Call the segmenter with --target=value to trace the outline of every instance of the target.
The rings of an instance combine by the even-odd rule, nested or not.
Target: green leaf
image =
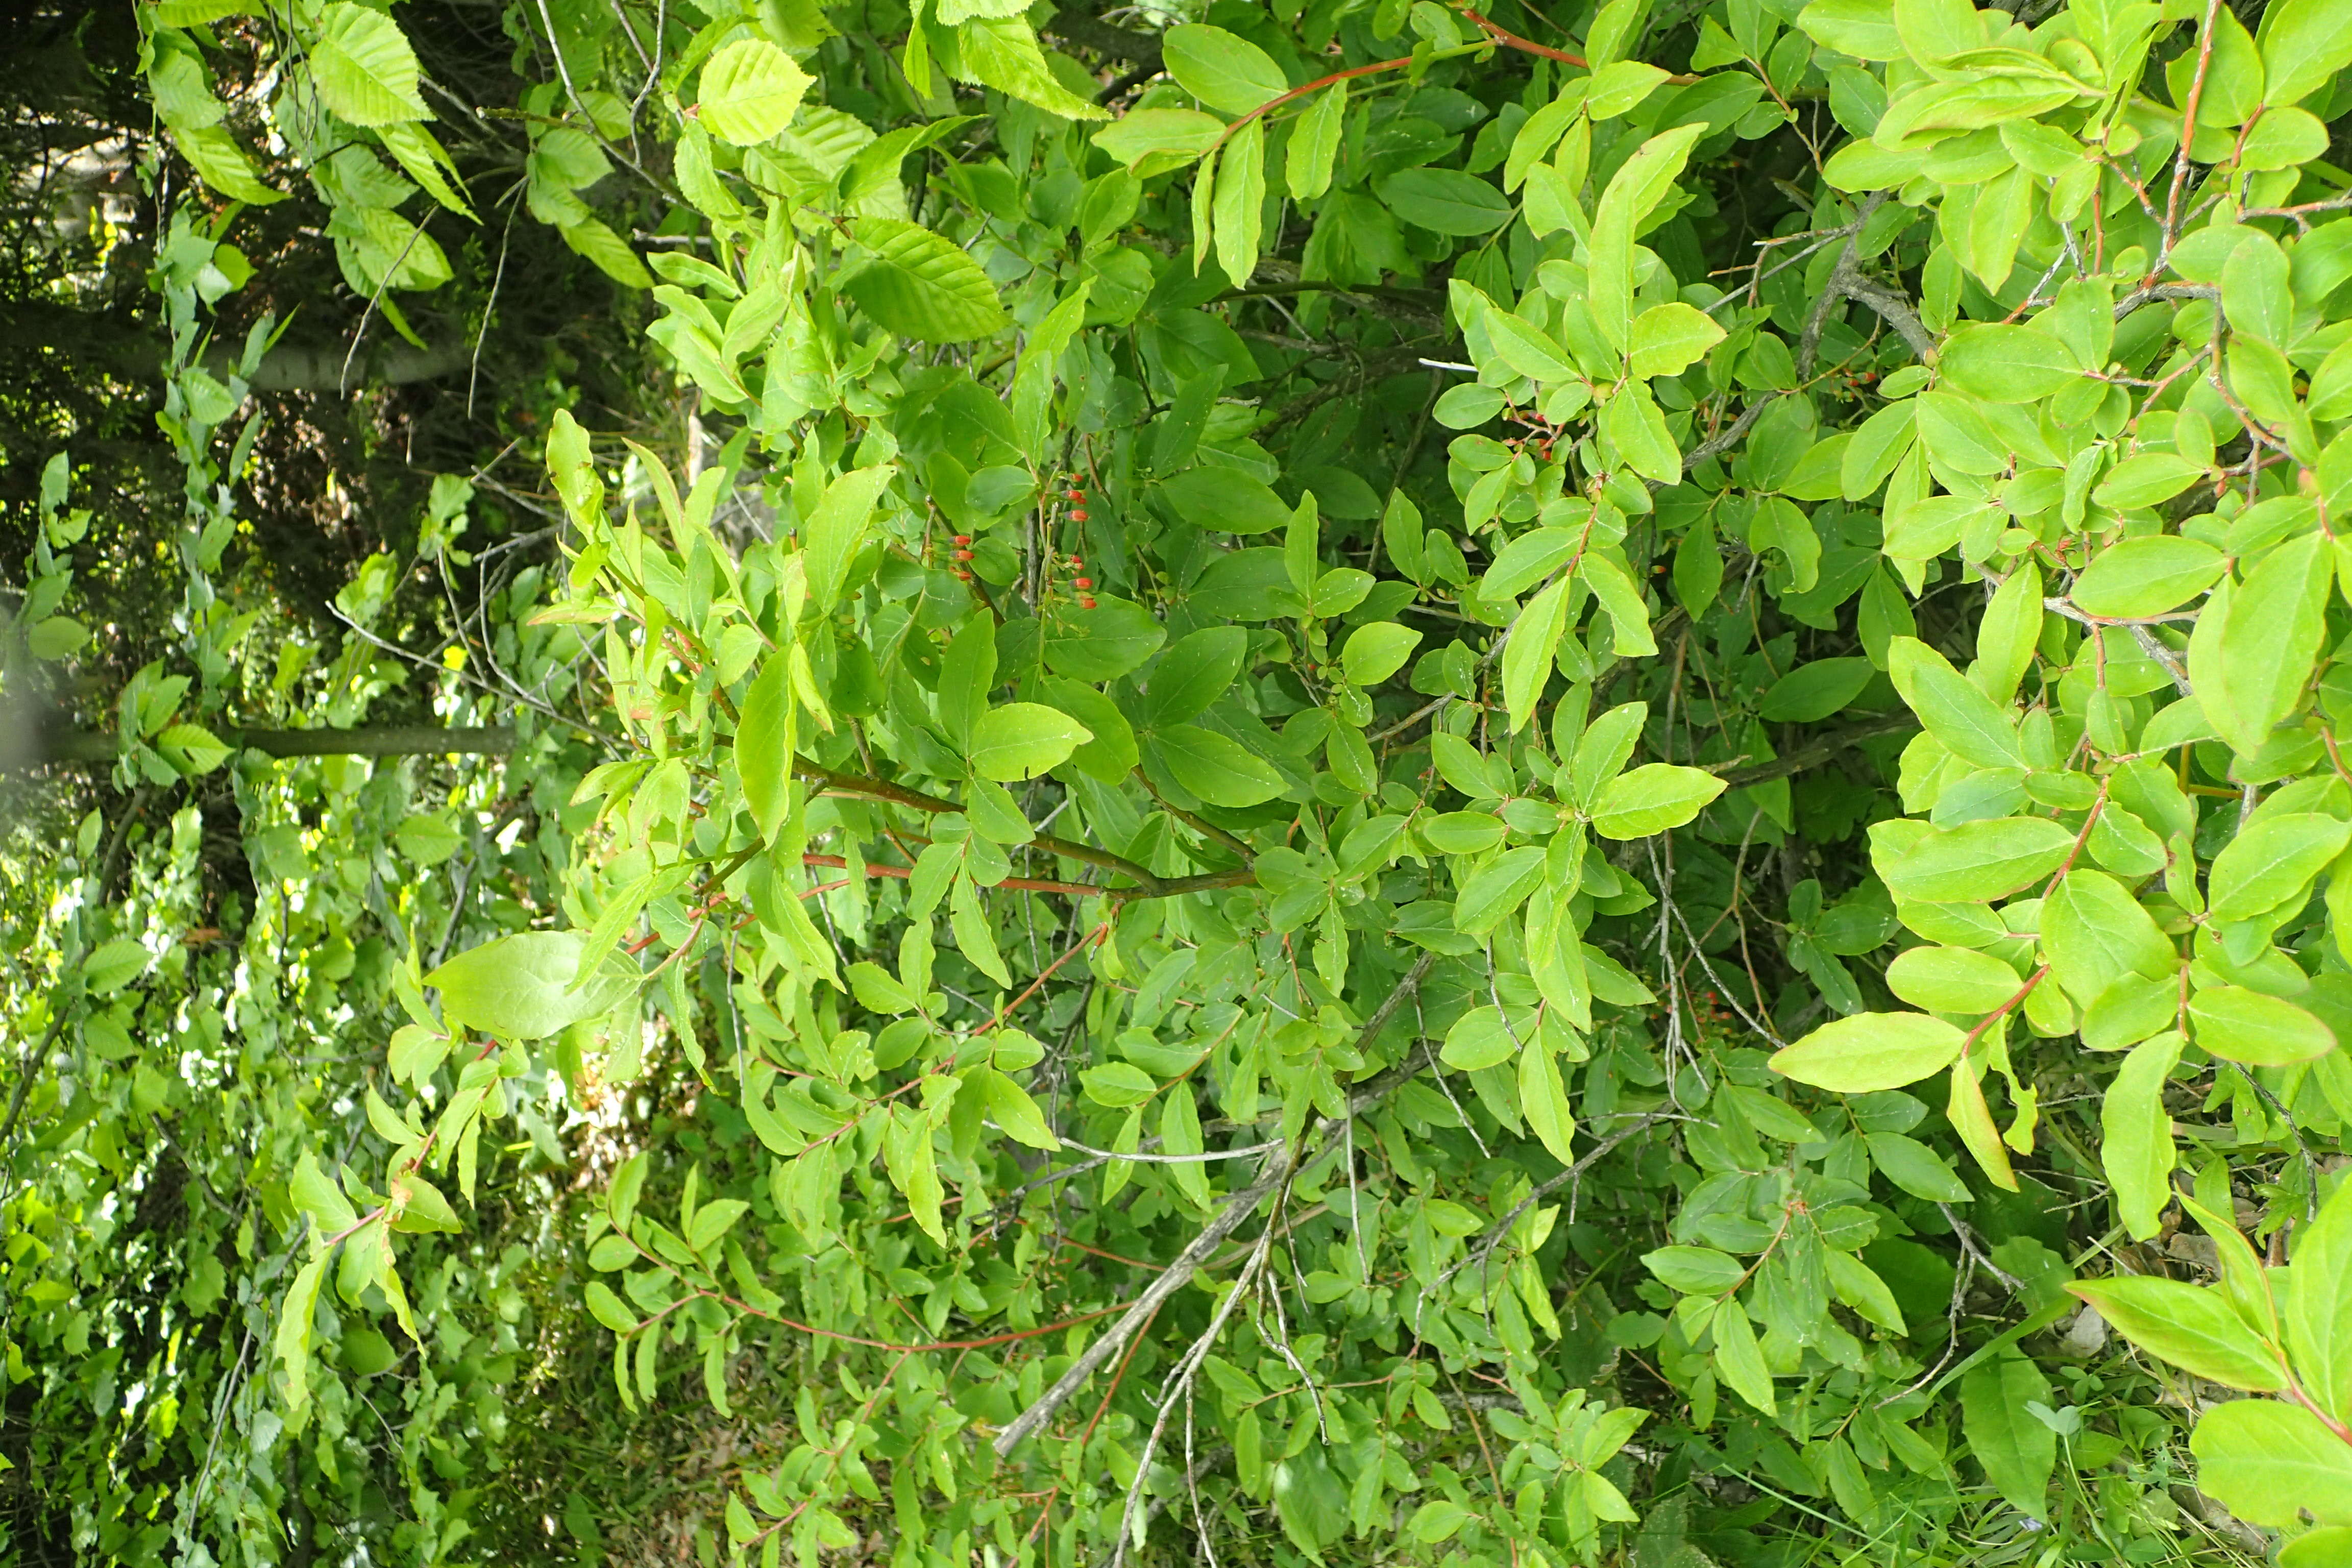
[[[2203,609],[2188,649],[2189,672],[2209,721],[2236,752],[2252,755],[2300,701],[2324,635],[2324,611],[2331,581],[2325,538],[2315,531],[2277,546],[2233,589],[2225,582]]]
[[[1713,1363],[1721,1380],[1748,1404],[1768,1415],[1775,1414],[1776,1403],[1771,1376],[1748,1316],[1738,1299],[1728,1299],[1718,1307],[1711,1321],[1715,1340]]]
[[[2188,1013],[2194,1042],[2210,1055],[2249,1066],[2275,1067],[2318,1059],[2330,1054],[2337,1047],[2334,1032],[2319,1017],[2286,1001],[2241,985],[2208,985],[2191,994]]]
[[[2280,1568],[2352,1568],[2352,1527],[2333,1526],[2316,1528],[2281,1546],[2277,1561]],[[2263,123],[2267,123],[2272,116],[2266,115]]]
[[[230,755],[230,748],[203,726],[191,723],[170,724],[153,738],[153,743],[184,775],[202,776],[218,767]]]
[[[1265,484],[1235,469],[1220,467],[1204,467],[1190,469],[1161,481],[1162,491],[1181,517],[1199,529],[1235,533],[1256,533],[1286,526],[1294,511]]]
[[[1723,340],[1727,333],[1713,317],[1679,301],[1647,308],[1633,323],[1629,346],[1629,372],[1637,377],[1676,376]]]
[[[698,1253],[704,1253],[716,1245],[751,1206],[745,1200],[721,1198],[712,1200],[698,1208],[686,1237],[688,1247]]]
[[[2322,1524],[2352,1523],[2352,1448],[2309,1411],[2274,1399],[2245,1399],[2209,1406],[2191,1436],[2190,1448],[2199,1464],[2196,1486],[2239,1519],[2260,1526],[2292,1527],[2305,1510]]]
[[[418,92],[420,70],[416,57],[398,25],[383,13],[344,0],[338,0],[320,14],[319,30],[310,49],[310,70],[321,100],[331,112],[357,126],[378,127],[431,118]]]
[[[968,757],[974,771],[981,778],[1003,781],[1028,779],[1059,765],[1079,745],[1093,738],[1090,731],[1057,710],[1036,703],[1016,702],[989,709],[975,724]]]
[[[1234,116],[1250,112],[1288,90],[1289,83],[1278,65],[1261,47],[1222,27],[1187,22],[1169,28],[1160,39],[1166,68],[1180,85],[1203,102]]]
[[[765,839],[773,844],[783,825],[791,806],[794,736],[793,703],[790,685],[788,658],[772,655],[747,692],[739,719],[734,743],[734,762],[746,801]]]
[[[1329,187],[1336,153],[1345,121],[1349,91],[1348,82],[1342,79],[1318,94],[1309,109],[1296,121],[1286,155],[1286,179],[1292,197],[1304,201],[1320,198]]]
[[[1540,1039],[1530,1040],[1520,1052],[1517,1086],[1521,1110],[1544,1148],[1564,1165],[1573,1163],[1572,1145],[1576,1124],[1558,1068],[1549,1050]]]
[[[1444,813],[1423,819],[1418,826],[1422,836],[1432,847],[1444,854],[1476,854],[1498,845],[1507,834],[1509,826],[1495,816],[1475,812]]]
[[[829,612],[839,605],[851,564],[864,542],[874,510],[897,471],[895,465],[887,463],[851,470],[831,481],[803,527],[802,539],[811,597],[820,610]]]
[[[1920,1014],[1864,1013],[1832,1021],[1774,1054],[1767,1063],[1772,1070],[1804,1084],[1839,1093],[1854,1094],[1896,1089],[1928,1077],[1957,1059],[1963,1041],[1962,1031],[1949,1023]]]
[[[1976,642],[1977,657],[1968,671],[1969,679],[2003,709],[2014,699],[2025,673],[2033,666],[2043,620],[2042,580],[2039,569],[2030,559],[2020,563],[1996,591],[1979,625]]]
[[[460,952],[424,977],[425,985],[440,988],[443,1016],[452,1025],[505,1039],[530,1040],[554,1035],[570,1026],[610,1010],[622,994],[623,983],[601,975],[575,987],[586,938],[577,930],[519,932]]]
[[[2178,1152],[2173,1145],[2173,1118],[2164,1105],[2164,1088],[2180,1061],[2180,1031],[2168,1030],[2133,1047],[2098,1106],[2098,1161],[2115,1192],[2115,1209],[2136,1241],[2146,1241],[2155,1235],[2166,1204],[2171,1204],[2171,1177]]]
[[[1719,1294],[1732,1289],[1746,1277],[1747,1268],[1737,1258],[1718,1250],[1691,1246],[1671,1246],[1643,1254],[1640,1260],[1650,1272],[1672,1289],[1689,1294]]]
[[[988,707],[990,695],[996,686],[998,661],[994,617],[983,612],[970,618],[950,640],[940,664],[937,697],[939,718],[951,742],[969,749],[978,721]]]
[[[152,959],[144,944],[133,938],[115,938],[97,947],[81,962],[84,990],[91,996],[103,997],[120,991],[144,973]]]
[[[1899,998],[1933,1012],[1969,1015],[1987,1014],[2011,1001],[2021,989],[2021,980],[2009,964],[1989,953],[1959,947],[1923,946],[1906,950],[1889,965],[1885,977],[1888,987]]]
[[[940,234],[897,218],[859,219],[855,231],[857,242],[871,253],[871,260],[839,284],[843,291],[885,329],[901,337],[940,343],[965,342],[1001,331],[1008,322],[992,281],[971,257]]]
[[[1659,652],[1649,625],[1647,605],[1641,591],[1623,567],[1605,554],[1589,554],[1580,565],[1579,576],[1601,605],[1612,623],[1612,650],[1621,658],[1647,657]],[[1635,384],[1632,395],[1644,401],[1649,397],[1645,387]]]
[[[1025,1146],[1055,1152],[1062,1146],[1033,1099],[1017,1083],[1002,1071],[987,1068],[981,1075],[991,1116],[1005,1132]]]
[[[1123,1109],[1149,1101],[1158,1091],[1158,1083],[1139,1068],[1126,1062],[1112,1062],[1081,1071],[1080,1079],[1087,1099],[1111,1109]]]
[[[286,200],[286,194],[262,184],[243,147],[225,125],[199,127],[169,126],[172,142],[205,184],[227,197],[257,205]]]
[[[2152,981],[2169,981],[2179,969],[2179,956],[2154,920],[2114,877],[2096,870],[2078,867],[2053,889],[2044,902],[2041,920],[2043,952],[2057,983],[2080,1004],[2088,1006],[2122,975],[2129,973]]]
[[[1825,1271],[1832,1288],[1839,1299],[1865,1320],[1897,1335],[1906,1334],[1907,1329],[1895,1297],[1883,1279],[1859,1258],[1843,1251],[1831,1250],[1824,1254]]]
[[[2249,920],[2291,902],[2300,907],[2318,874],[2352,841],[2352,825],[2323,813],[2289,813],[2258,816],[2224,846],[2210,865],[2208,886],[2208,916],[2216,924]]]
[[[770,141],[791,122],[813,80],[784,50],[762,37],[745,37],[725,45],[711,55],[703,67],[698,90],[698,122],[713,135],[734,145],[748,146]]]
[[[1407,1522],[1405,1533],[1412,1542],[1425,1545],[1440,1543],[1452,1538],[1473,1516],[1462,1504],[1439,1499],[1424,1502],[1416,1509]]]
[[[1937,739],[1958,756],[1982,767],[2029,767],[2012,715],[1958,673],[1942,655],[1915,637],[1896,637],[1887,644],[1887,669],[1899,693]]]
[[[288,1405],[299,1426],[310,1400],[307,1375],[316,1302],[331,1254],[320,1254],[299,1268],[288,1290],[273,1339],[274,1354],[283,1367],[283,1384]]]
[[[454,855],[463,843],[462,837],[446,819],[436,814],[416,814],[406,818],[394,830],[393,837],[401,853],[415,864],[426,867],[441,864]]]
[[[2025,1408],[2031,1403],[2048,1404],[2052,1394],[2048,1382],[2032,1363],[2016,1354],[2004,1354],[1975,1366],[1961,1381],[1962,1426],[1971,1453],[2000,1495],[2021,1512],[2037,1519],[2046,1517],[2048,1487],[2056,1458],[2056,1434]]]
[[[1347,1489],[1329,1468],[1319,1446],[1310,1446],[1304,1453],[1274,1466],[1272,1487],[1276,1512],[1285,1532],[1299,1550],[1319,1559],[1323,1548],[1339,1538],[1348,1526]]]
[[[959,51],[966,79],[984,84],[1066,120],[1108,119],[1108,112],[1064,87],[1046,61],[1033,26],[1018,16],[974,19],[959,28]]]
[[[1239,808],[1258,805],[1282,793],[1286,785],[1281,774],[1230,737],[1191,724],[1177,724],[1151,735],[1146,742],[1149,755],[1155,757],[1181,787],[1213,805]]]
[[[1586,113],[1596,122],[1622,116],[1643,101],[1670,74],[1663,68],[1642,61],[1618,60],[1601,67],[1591,76],[1586,101]]]
[[[878,964],[869,962],[858,962],[848,966],[845,975],[859,1004],[872,1011],[895,1015],[911,1011],[918,1005],[917,1000],[897,978]]]
[[[1162,172],[1201,157],[1218,143],[1224,132],[1224,123],[1213,116],[1193,110],[1155,107],[1132,110],[1092,137],[1094,144],[1113,158],[1140,174]]]
[[[2135,455],[2118,465],[2094,489],[2093,499],[2102,506],[2119,510],[2152,508],[2179,493],[2205,475],[2204,468],[2171,453],[2147,452]],[[2200,591],[2219,575],[2223,564],[2216,552],[2211,576],[2190,592]],[[2105,585],[2096,584],[2095,594]]]
[[[378,127],[378,138],[405,173],[444,207],[471,220],[478,216],[464,199],[455,163],[445,149],[420,123],[410,122]]]
[[[1401,669],[1422,640],[1423,634],[1391,621],[1376,621],[1359,626],[1350,635],[1341,652],[1341,667],[1349,681],[1361,687],[1372,687],[1388,679]]]
[[[1420,167],[1402,170],[1382,179],[1377,186],[1380,198],[1404,222],[1435,234],[1457,237],[1487,235],[1510,220],[1516,210],[1510,200],[1487,181],[1462,171]]]
[[[1834,51],[1869,61],[1889,61],[1903,58],[1906,51],[1886,0],[1813,0],[1800,12],[1796,25],[1811,37]]]
[[[1853,703],[1877,672],[1868,658],[1819,658],[1801,666],[1778,679],[1764,694],[1758,706],[1759,716],[1770,722],[1814,722],[1835,714]]]
[[[2075,836],[2061,825],[2046,818],[1989,819],[1930,832],[1906,846],[1899,858],[1877,861],[1880,875],[1899,899],[1925,902],[1986,902],[2010,895],[2055,870],[2072,850]]]
[[[2281,0],[2264,11],[2257,38],[2263,67],[2264,102],[2273,106],[2294,105],[2311,95],[2352,63],[2352,16],[2332,0]]]
[[[2079,381],[2085,370],[2068,345],[2053,334],[2032,325],[1976,324],[1957,328],[1939,348],[1937,369],[1944,384],[1991,404],[2039,403]]]
[[[1076,720],[1094,737],[1072,752],[1071,763],[1099,782],[1116,784],[1125,780],[1137,764],[1139,756],[1135,733],[1126,715],[1111,699],[1091,687],[1059,677],[1046,677],[1036,684],[1036,696]]]
[[[609,226],[593,217],[563,225],[559,231],[567,245],[615,281],[634,289],[648,290],[655,287],[655,280],[635,251]]]
[[[2280,1350],[2265,1344],[2220,1290],[2161,1278],[2142,1276],[2070,1284],[2067,1289],[2096,1308],[2109,1325],[2140,1348],[2201,1378],[2231,1387],[2257,1392],[2274,1391],[2287,1386],[2286,1370]]]
[[[1493,603],[1510,598],[1548,576],[1572,557],[1584,531],[1567,527],[1537,528],[1510,541],[1497,552],[1494,562],[1481,579],[1480,596]]]
[[[1293,511],[1286,522],[1284,547],[1285,570],[1294,590],[1303,598],[1310,596],[1323,571],[1319,556],[1320,527],[1318,504],[1310,492]]]
[[[1549,337],[1517,314],[1499,309],[1487,309],[1480,319],[1489,342],[1508,368],[1538,383],[1561,383],[1580,378],[1577,369]]]
[[[289,1178],[289,1194],[296,1207],[313,1220],[320,1240],[351,1228],[358,1221],[358,1214],[335,1181],[320,1169],[315,1155],[306,1150],[298,1159]]]
[[[1925,1144],[1900,1133],[1873,1131],[1864,1136],[1874,1163],[1892,1183],[1915,1196],[1933,1202],[1949,1203],[1968,1201],[1971,1194],[1949,1164]]]
[[[49,661],[64,658],[79,649],[88,641],[89,630],[79,622],[66,616],[51,616],[34,625],[26,634],[28,650],[36,659]]]
[[[2296,168],[2325,157],[2328,143],[2328,130],[2324,121],[2302,108],[2271,107],[2247,130],[2238,155],[2239,167],[2249,170],[2281,170]],[[2318,398],[2313,397],[2313,413],[2317,416]]]
[[[1513,734],[1526,727],[1547,684],[1563,630],[1568,581],[1563,579],[1553,582],[1528,604],[1510,631],[1502,659],[1503,689]]]
[[[1591,722],[1578,741],[1570,762],[1570,794],[1574,804],[1588,808],[1595,802],[1603,787],[1616,777],[1639,741],[1648,715],[1647,703],[1636,701],[1618,705]],[[1465,781],[1454,780],[1450,770],[1447,777],[1466,794],[1497,794],[1501,791],[1480,791],[1465,787]]]
[[[968,876],[957,875],[950,897],[950,925],[958,945],[967,960],[995,982],[998,986],[1009,989],[1013,982],[994,938],[992,924]]]
[[[1593,830],[1602,837],[1620,840],[1645,837],[1690,822],[1727,787],[1723,780],[1698,769],[1665,763],[1648,763],[1615,777],[1602,789],[1590,816]]]
[[[1166,641],[1165,628],[1143,607],[1129,601],[1103,596],[1093,609],[1074,608],[1048,616],[1045,638],[1045,662],[1055,674],[1081,681],[1109,681],[1139,667]]]
[[[1253,120],[1230,135],[1216,170],[1212,211],[1217,260],[1222,270],[1238,284],[1244,284],[1256,273],[1265,194],[1264,121]]]
[[[1734,1110],[1758,1133],[1780,1141],[1801,1145],[1822,1142],[1822,1131],[1786,1101],[1765,1090],[1734,1083],[1720,1084],[1716,1090],[1725,1105]],[[1644,1002],[1655,999],[1644,996]]]
[[[1531,1045],[1514,1037],[1498,1007],[1484,1004],[1466,1012],[1449,1028],[1439,1058],[1448,1066],[1462,1071],[1475,1071],[1496,1066],[1526,1051],[1541,1049],[1540,1044]]]
[[[2340,1184],[2308,1225],[2298,1226],[2281,1302],[2281,1318],[2299,1381],[2323,1409],[2340,1419],[2352,1406],[2352,1184]]]
[[[2089,615],[2125,619],[2152,616],[2169,611],[2209,589],[2227,571],[2227,559],[2210,543],[2170,535],[2144,535],[2121,541],[2103,551],[2075,580],[2069,594],[2075,605]]]
[[[1645,384],[1637,380],[1622,383],[1616,396],[1601,407],[1599,423],[1602,434],[1633,472],[1667,486],[1680,481],[1681,458],[1657,403]]]
[[[1455,904],[1455,927],[1471,936],[1485,936],[1518,908],[1544,878],[1545,851],[1541,847],[1526,846],[1504,851],[1472,873],[1458,892]]]
[[[1148,729],[1188,721],[1208,709],[1236,679],[1248,655],[1249,634],[1238,626],[1212,626],[1191,633],[1169,647],[1152,670],[1147,690],[1147,704],[1138,716]]]
[[[1631,339],[1634,242],[1640,222],[1657,205],[1682,173],[1693,146],[1708,128],[1702,122],[1675,127],[1650,138],[1612,177],[1596,206],[1588,266],[1590,308],[1599,330],[1614,349],[1625,350]]]

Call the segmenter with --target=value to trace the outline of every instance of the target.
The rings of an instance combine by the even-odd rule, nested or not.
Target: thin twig
[[[1168,1298],[1185,1286],[1223,1241],[1243,1224],[1262,1200],[1286,1183],[1312,1158],[1285,1147],[1256,1182],[1236,1194],[1119,1320],[1080,1355],[1056,1383],[1000,1433],[992,1446],[1000,1457],[1007,1456],[1041,1427],[1095,1372],[1109,1360]],[[1419,1069],[1424,1054],[1416,1048],[1401,1065],[1370,1079],[1351,1096],[1344,1117],[1324,1117],[1316,1129],[1318,1155],[1332,1131]],[[1359,1051],[1371,1044],[1402,1004],[1416,992],[1436,957],[1425,953],[1398,984],[1358,1033],[1356,1043]]]

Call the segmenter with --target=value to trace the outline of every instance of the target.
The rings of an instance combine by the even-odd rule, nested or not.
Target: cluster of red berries
[[[1554,444],[1561,433],[1561,427],[1538,415],[1522,413],[1514,407],[1506,417],[1526,427],[1529,434],[1504,439],[1503,445],[1516,453],[1530,447],[1534,447],[1539,461],[1551,461]]]
[[[1084,523],[1090,514],[1085,510],[1086,494],[1076,483],[1077,476],[1072,476],[1071,484],[1064,490],[1063,499],[1071,503],[1067,517],[1072,522]],[[1080,608],[1095,609],[1097,602],[1091,592],[1094,585],[1091,577],[1081,575],[1073,578],[1072,586],[1078,592]],[[1067,558],[1067,565],[1075,571],[1084,569],[1083,558],[1073,555]]]
[[[970,547],[971,542],[971,536],[960,533],[953,536],[953,545],[952,559],[959,563],[953,570],[953,575],[960,580],[969,582],[972,578],[970,570],[961,563],[973,560],[973,552]]]

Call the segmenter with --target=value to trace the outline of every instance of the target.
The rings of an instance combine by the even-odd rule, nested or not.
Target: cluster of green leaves
[[[295,1484],[327,1508],[367,1378],[391,1375],[409,1410],[393,1552],[463,1559],[468,1457],[519,1450],[498,1419],[521,1228],[484,1195],[508,1126],[551,1167],[619,1132],[573,1230],[546,1340],[609,1336],[600,1420],[643,1421],[692,1395],[761,1435],[707,1507],[709,1555],[813,1562],[883,1532],[894,1561],[1221,1555],[1422,1561],[2200,1560],[2247,1542],[2174,1501],[2189,1463],[2153,1392],[2171,1373],[2284,1398],[2213,1405],[2192,1443],[2202,1489],[2311,1568],[2352,1559],[2330,1154],[2352,1115],[2352,781],[2340,758],[2352,578],[2332,528],[2352,489],[2352,176],[2326,161],[2352,42],[2341,6],[2106,0],[1980,12],[1963,0],[1615,0],[1559,19],[1409,3],[1179,7],[1118,83],[1040,42],[1074,24],[1006,3],[540,5],[509,7],[531,150],[510,197],[659,312],[646,329],[699,410],[686,460],[560,413],[545,441],[568,573],[509,594],[500,688],[443,686],[452,721],[520,697],[539,851],[493,850],[489,774],[420,812],[399,769],[236,762],[248,852],[279,875],[204,1007],[116,1016],[155,948],[121,922],[54,944],[77,1030],[140,1065],[42,1090],[43,1136],[87,1159],[107,1115],[166,1113],[226,1171],[236,1112],[205,1125],[161,1045],[214,1020],[198,1064],[380,1022],[361,1071],[264,1075],[279,1096],[338,1095],[349,1116],[275,1120],[237,1305],[275,1359],[238,1403],[247,1490],[182,1489],[182,1539],[259,1546],[280,1426],[320,1441]],[[289,0],[266,9],[291,49],[257,110],[311,183],[352,287],[384,312],[451,275],[412,197],[466,225],[478,205],[431,135],[416,55],[385,7]],[[254,626],[212,590],[244,455],[216,450],[245,391],[193,357],[199,314],[241,282],[230,222],[186,208],[158,274],[179,332],[166,423],[191,471],[185,674],[158,667],[124,692],[121,779],[158,788],[226,762],[205,718],[298,689],[236,667]],[[145,6],[156,109],[191,169],[232,205],[276,199],[205,67],[234,0]],[[110,1220],[51,1178],[45,1206],[28,1376],[75,1389]],[[345,592],[353,637],[307,711],[347,724],[392,680],[368,629],[405,563],[381,556]],[[530,888],[490,922],[385,879],[466,847]],[[305,978],[364,976],[365,1012],[261,1005],[289,939]],[[37,652],[68,655],[60,589],[34,587]],[[437,488],[426,555],[450,561],[466,486]],[[612,186],[662,213],[642,255]],[[148,1542],[119,1510],[90,1539],[121,1556]]]

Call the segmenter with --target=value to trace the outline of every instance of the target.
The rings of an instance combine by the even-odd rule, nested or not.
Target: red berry
[[[1094,585],[1090,577],[1080,576],[1074,579],[1074,586],[1081,590],[1089,589]]]
[[[1080,602],[1081,607],[1091,610],[1097,606],[1097,601],[1089,595],[1081,598]]]
[[[1068,558],[1067,564],[1074,569],[1082,567],[1084,563],[1080,557],[1074,555]]]
[[[1066,491],[1066,499],[1075,502],[1083,502],[1085,499],[1085,492],[1081,489],[1073,487]]]
[[[959,581],[970,582],[971,578],[971,572],[959,568],[954,571],[954,575]]]
[[[1074,521],[1082,523],[1087,521],[1088,513],[1082,508],[1075,508],[1069,513],[1070,519]]]
[[[968,549],[959,549],[952,553],[955,560],[961,561],[968,561],[973,559],[973,552]]]
[[[959,533],[953,536],[953,542],[959,546],[965,546],[971,543],[970,536]]]

